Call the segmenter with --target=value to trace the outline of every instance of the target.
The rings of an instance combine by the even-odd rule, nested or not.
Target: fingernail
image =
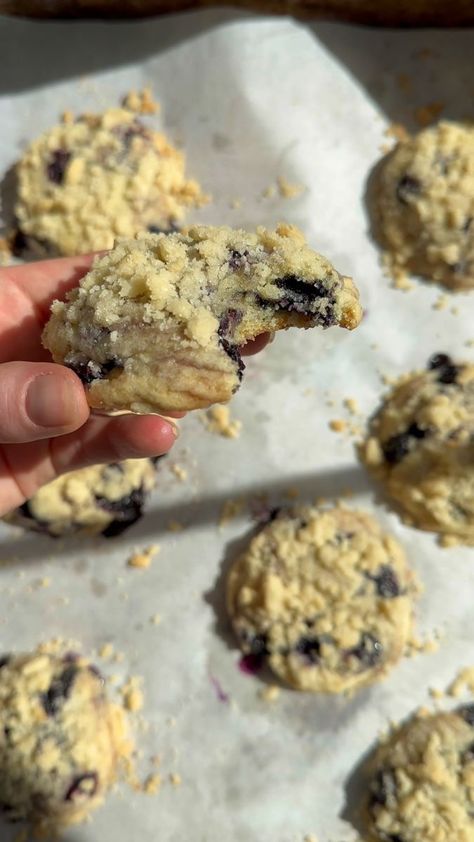
[[[74,423],[74,418],[77,407],[74,393],[68,380],[54,374],[44,374],[36,377],[28,386],[25,401],[26,410],[30,419],[36,426],[46,428],[57,428],[66,427]]]
[[[179,438],[180,434],[180,430],[175,419],[168,416],[162,415],[163,420],[167,422],[172,429],[175,439]]]

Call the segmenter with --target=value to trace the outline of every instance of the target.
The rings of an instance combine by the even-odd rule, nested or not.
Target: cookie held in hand
[[[99,259],[64,302],[55,301],[42,340],[55,361],[69,366],[85,384],[90,406],[101,411],[157,412],[186,411],[229,400],[240,384],[244,367],[238,348],[262,333],[292,327],[357,327],[362,315],[358,293],[351,279],[340,275],[326,259],[311,249],[298,229],[282,224],[275,232],[260,228],[254,233],[222,227],[192,227],[185,233],[139,235],[136,239],[120,241],[112,251]]]

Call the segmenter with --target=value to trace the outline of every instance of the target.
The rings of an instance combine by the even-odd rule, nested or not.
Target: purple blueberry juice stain
[[[264,660],[264,655],[257,655],[250,653],[241,657],[238,663],[239,670],[246,675],[256,675],[263,668]]]
[[[230,702],[230,696],[224,691],[220,682],[217,678],[210,673],[209,678],[211,684],[215,691],[216,696],[219,702],[226,704]]]

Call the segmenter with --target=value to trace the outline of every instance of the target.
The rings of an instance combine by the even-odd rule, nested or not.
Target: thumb
[[[89,415],[89,409],[82,384],[75,374],[66,367],[48,363],[10,362],[0,365],[0,443],[20,443],[38,440],[60,435],[74,431],[85,423]]]

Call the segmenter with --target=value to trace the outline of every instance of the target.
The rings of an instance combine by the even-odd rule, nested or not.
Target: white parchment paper
[[[383,390],[379,374],[396,375],[423,364],[435,350],[472,360],[473,294],[452,295],[445,310],[432,309],[440,290],[419,282],[409,294],[391,289],[379,268],[378,253],[369,236],[363,200],[368,174],[379,156],[386,126],[393,121],[413,125],[414,108],[434,102],[443,102],[446,117],[473,116],[471,33],[381,31],[212,11],[137,23],[37,23],[0,19],[0,169],[7,170],[28,140],[54,123],[63,109],[95,110],[115,103],[128,89],[150,83],[162,106],[162,116],[151,119],[186,147],[190,170],[214,196],[214,202],[193,219],[247,226],[287,220],[301,226],[311,242],[357,281],[368,314],[355,334],[339,330],[285,333],[249,364],[244,385],[232,404],[232,414],[244,422],[240,439],[229,441],[206,432],[196,415],[185,420],[173,455],[162,463],[159,487],[145,518],[119,541],[63,544],[1,528],[0,648],[25,650],[52,636],[79,639],[90,654],[108,640],[126,657],[111,670],[119,675],[142,674],[146,698],[144,715],[151,728],[136,735],[144,761],[159,753],[165,783],[156,797],[133,794],[124,786],[87,825],[66,833],[67,842],[300,842],[311,832],[322,842],[351,839],[353,831],[343,818],[346,779],[389,718],[400,719],[428,699],[428,686],[444,687],[460,667],[474,662],[474,550],[441,550],[431,536],[404,527],[395,515],[376,503],[372,486],[355,458],[352,440],[330,431],[328,421],[345,417],[343,398],[356,397],[364,420],[375,408]],[[419,633],[443,632],[440,651],[401,662],[384,683],[347,700],[284,692],[272,706],[258,698],[263,682],[238,671],[239,657],[225,623],[222,605],[222,571],[253,525],[247,511],[220,530],[216,524],[224,501],[267,491],[273,501],[281,501],[288,486],[298,488],[301,500],[336,496],[350,487],[356,504],[375,512],[402,542],[426,587],[418,609]],[[278,175],[305,184],[306,192],[293,200],[260,197]],[[131,549],[157,541],[162,550],[146,572],[125,567]],[[170,468],[176,461],[188,471],[187,482],[180,482]],[[0,839],[10,842],[18,830],[0,826]],[[171,771],[181,774],[182,786],[174,787],[165,780]],[[166,530],[170,519],[184,524],[181,533]],[[149,619],[158,612],[163,620],[157,627]]]

